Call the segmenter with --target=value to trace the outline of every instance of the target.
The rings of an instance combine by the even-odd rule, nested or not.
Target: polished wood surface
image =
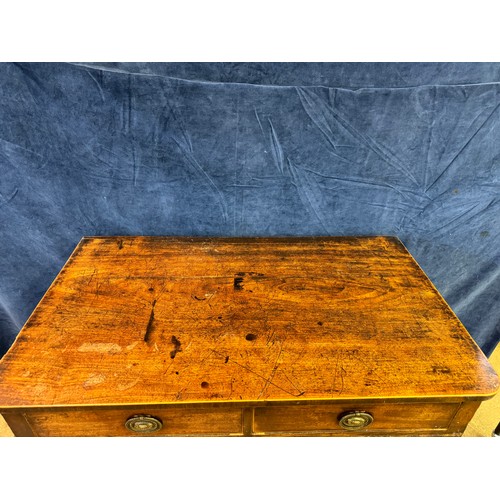
[[[411,401],[422,399],[453,403],[489,398],[498,390],[498,379],[486,358],[400,241],[390,237],[314,238],[261,238],[245,239],[146,237],[84,237],[0,363],[0,408],[3,414],[36,408],[91,409],[129,405],[164,405],[221,403],[245,404],[355,400]],[[40,418],[33,425],[42,427]],[[255,420],[258,429],[263,420]],[[242,405],[240,412],[249,413]]]
[[[126,410],[122,409],[106,410],[99,409],[97,410],[88,410],[41,412],[31,412],[25,416],[31,428],[40,436],[143,436],[143,434],[125,429],[125,423],[130,417],[146,414],[140,410]],[[190,408],[168,407],[166,408],[148,408],[147,414],[159,419],[163,424],[162,428],[154,433],[155,436],[200,435],[243,436],[243,421],[241,408]]]
[[[259,407],[254,410],[254,433],[310,432],[308,433],[325,432],[347,433],[337,424],[339,415],[349,411],[354,407],[359,406],[365,411],[373,415],[374,422],[362,432],[378,433],[397,429],[402,432],[444,431],[448,428],[461,404],[453,403],[410,403],[374,404],[354,402],[341,404],[305,405],[288,407],[278,406]],[[358,430],[351,430],[349,434],[355,434]]]
[[[459,418],[459,414],[465,415],[465,424],[470,418],[469,411],[475,412],[478,403],[474,401],[470,407],[463,403],[438,403],[392,402],[388,404],[348,401],[341,403],[318,402],[314,404],[290,405],[248,406],[241,404],[212,407],[180,407],[176,405],[155,407],[151,406],[134,409],[88,409],[40,411],[34,410],[23,415],[24,421],[18,421],[17,434],[43,436],[136,436],[146,435],[126,429],[125,424],[131,417],[145,415],[158,419],[163,423],[162,428],[150,434],[157,436],[196,436],[291,435],[318,436],[395,435],[431,435],[450,434],[451,426],[459,426],[452,433],[459,433],[463,423]],[[373,423],[364,429],[345,430],[339,424],[339,417],[359,407],[373,416]]]

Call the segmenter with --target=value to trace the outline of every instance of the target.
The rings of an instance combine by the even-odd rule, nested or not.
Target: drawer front
[[[25,414],[27,420],[36,435],[41,436],[172,436],[207,435],[243,435],[242,412],[240,408],[199,409],[181,408],[165,408],[159,409],[145,408],[140,410],[126,410],[122,409],[110,410],[86,410],[32,412]]]
[[[351,403],[341,404],[335,404],[259,407],[254,409],[253,434],[257,435],[272,434],[330,434],[337,435],[401,434],[442,432],[447,431],[461,404],[453,403],[398,403],[376,404]]]

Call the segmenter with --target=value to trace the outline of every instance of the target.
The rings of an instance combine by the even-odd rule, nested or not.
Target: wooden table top
[[[89,237],[82,240],[21,331],[13,346],[0,362],[0,408],[91,405],[98,406],[181,403],[347,399],[466,397],[482,399],[492,396],[498,388],[498,379],[487,359],[400,241],[392,237],[245,238],[109,237]]]

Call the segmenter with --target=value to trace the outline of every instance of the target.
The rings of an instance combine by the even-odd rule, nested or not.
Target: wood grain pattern
[[[243,436],[243,429],[242,410],[237,408],[214,408],[210,409],[194,408],[153,408],[145,410],[126,410],[122,409],[106,410],[102,409],[94,410],[61,411],[45,412],[30,412],[27,417],[31,427],[38,436],[145,436],[125,428],[125,423],[131,416],[146,414],[159,418],[163,424],[162,429],[151,434],[151,436],[164,436],[189,435],[193,436],[202,435]]]
[[[465,414],[461,403],[429,403],[417,402],[383,403],[348,401],[340,403],[328,403],[320,402],[290,406],[286,404],[262,406],[247,406],[237,403],[229,406],[221,404],[215,407],[189,406],[142,407],[135,409],[105,408],[72,410],[32,411],[26,413],[25,422],[36,436],[145,436],[127,430],[124,425],[127,419],[136,415],[146,414],[161,419],[164,428],[146,436],[228,436],[298,435],[321,436],[325,435],[354,436],[359,434],[368,435],[391,435],[400,434],[435,435],[462,432],[470,416]],[[356,409],[369,412],[375,419],[366,429],[346,431],[339,426],[339,417],[343,414]],[[463,413],[465,418],[457,418],[458,413]]]
[[[399,240],[389,237],[325,238],[251,238],[96,237],[83,239],[21,331],[13,346],[0,362],[0,409],[5,412],[39,408],[112,407],[135,405],[284,402],[430,398],[479,401],[492,396],[498,390],[498,378],[485,356]]]
[[[365,434],[391,432],[396,429],[402,432],[408,431],[421,432],[430,431],[435,432],[447,430],[459,408],[461,404],[453,403],[422,403],[372,404],[360,402],[352,402],[340,404],[329,404],[305,406],[273,406],[257,408],[254,411],[254,433],[259,434],[273,434],[287,432],[297,432],[314,434],[327,432],[352,435],[357,434],[359,430],[344,431],[338,424],[338,416],[346,412],[356,409],[368,412],[374,417],[373,423],[361,431]]]

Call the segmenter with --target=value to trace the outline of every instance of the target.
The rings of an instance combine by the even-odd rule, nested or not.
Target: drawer
[[[159,436],[214,435],[243,435],[242,413],[241,408],[211,408],[207,409],[193,408],[163,408],[157,409],[147,407],[143,409],[128,410],[124,409],[89,410],[51,411],[25,413],[26,418],[35,435],[42,436]],[[126,426],[127,421],[130,429]]]
[[[351,403],[341,404],[334,404],[258,407],[254,409],[253,434],[305,434],[309,435],[320,434],[347,435],[366,434],[408,434],[422,432],[432,432],[441,433],[447,430],[459,408],[460,403],[398,403],[376,404]]]

